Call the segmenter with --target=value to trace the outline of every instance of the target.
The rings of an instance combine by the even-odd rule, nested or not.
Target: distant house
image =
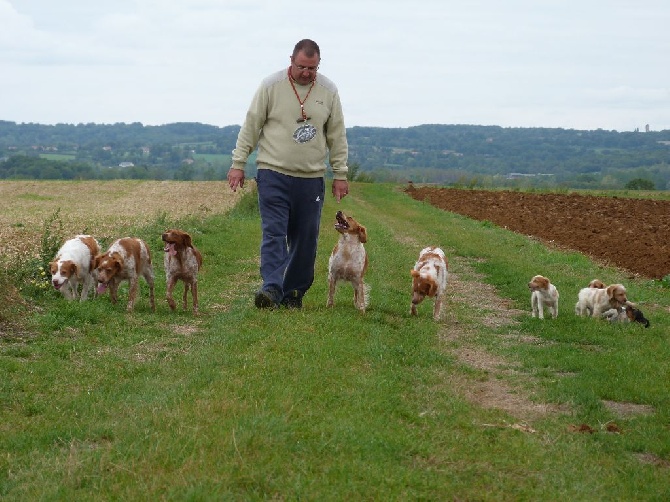
[[[130,162],[121,162],[118,166],[121,168],[125,168],[134,167],[134,163]]]
[[[512,172],[514,173],[508,173],[507,178],[508,180],[524,178],[525,177],[535,177],[536,175],[537,174],[517,173]]]

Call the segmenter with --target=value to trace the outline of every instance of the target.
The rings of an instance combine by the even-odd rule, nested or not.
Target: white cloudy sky
[[[49,124],[139,122],[150,125],[187,121],[223,126],[241,123],[253,94],[263,76],[287,66],[293,46],[300,38],[312,38],[321,46],[321,71],[339,86],[347,126],[405,127],[429,123],[493,125],[508,127],[553,127],[628,131],[648,124],[652,130],[670,129],[670,3],[666,0],[378,0],[281,1],[277,0],[0,0],[0,120]]]

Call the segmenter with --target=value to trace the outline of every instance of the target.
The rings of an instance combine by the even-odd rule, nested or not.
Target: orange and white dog
[[[364,282],[364,278],[368,265],[368,257],[364,245],[367,241],[367,230],[352,217],[347,215],[340,210],[336,214],[336,222],[334,227],[340,234],[339,239],[332,251],[329,260],[328,275],[329,289],[327,307],[332,307],[334,303],[334,297],[338,281],[347,281],[352,284],[354,291],[354,306],[363,313],[368,305],[368,287]]]
[[[100,246],[95,238],[89,235],[78,235],[66,241],[57,252],[55,258],[50,264],[51,281],[55,289],[61,292],[66,299],[79,299],[83,301],[87,299],[90,291],[95,286],[94,267],[94,260],[96,255],[100,253]],[[78,291],[81,283],[81,292]]]
[[[600,288],[605,288],[606,286],[602,281],[596,278],[589,282],[588,287],[591,288],[597,288],[602,289]]]
[[[150,303],[152,311],[155,311],[154,282],[154,275],[149,248],[144,241],[138,238],[126,237],[115,241],[104,254],[96,256],[95,262],[98,284],[97,293],[102,294],[109,286],[111,302],[117,304],[117,293],[119,284],[126,279],[129,283],[129,296],[127,306],[129,312],[133,310],[136,299],[139,277],[143,276],[150,288]]]
[[[578,301],[575,306],[575,314],[582,316],[601,317],[602,314],[610,309],[619,309],[627,305],[628,301],[626,294],[626,288],[621,284],[611,284],[605,288],[599,288],[587,287],[580,290],[578,296]]]
[[[417,306],[427,297],[434,298],[433,316],[434,320],[439,320],[446,291],[448,272],[448,262],[444,252],[439,247],[431,246],[423,249],[419,254],[419,258],[414,267],[410,272],[412,279],[412,296],[410,312],[411,315],[417,315]]]
[[[532,317],[537,317],[544,320],[544,308],[547,307],[552,317],[556,318],[558,314],[558,308],[559,294],[557,288],[551,283],[549,279],[541,275],[535,275],[528,284],[531,294],[531,299]]]
[[[187,310],[187,298],[190,287],[191,291],[194,315],[198,313],[198,279],[197,275],[202,265],[202,256],[200,252],[192,243],[191,235],[179,229],[171,229],[162,234],[162,240],[165,244],[164,249],[164,267],[166,275],[166,297],[171,310],[175,311],[176,303],[173,298],[173,290],[178,280],[184,281],[183,308]]]

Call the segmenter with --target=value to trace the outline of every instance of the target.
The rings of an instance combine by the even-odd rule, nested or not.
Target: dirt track
[[[588,196],[573,194],[542,194],[502,191],[467,190],[408,186],[407,193],[417,200],[426,201],[439,208],[475,219],[489,221],[513,231],[538,238],[591,256],[599,261],[614,265],[645,277],[660,279],[670,273],[670,201]]]

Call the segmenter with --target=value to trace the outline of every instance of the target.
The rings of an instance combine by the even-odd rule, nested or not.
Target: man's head
[[[303,39],[296,44],[290,59],[291,61],[290,73],[293,80],[302,85],[308,84],[315,79],[320,61],[320,50],[317,43],[309,39]]]

